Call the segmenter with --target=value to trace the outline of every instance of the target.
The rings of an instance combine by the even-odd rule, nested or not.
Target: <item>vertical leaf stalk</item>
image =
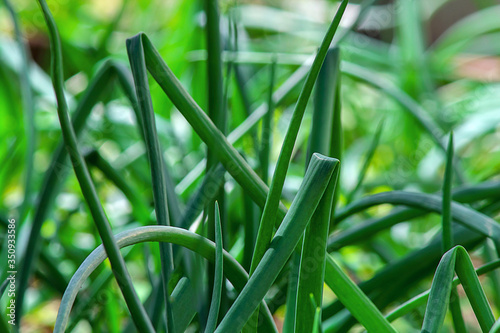
[[[94,186],[84,160],[78,149],[76,137],[75,133],[70,121],[68,109],[64,94],[64,87],[61,43],[55,22],[45,1],[39,0],[38,2],[41,7],[49,32],[50,37],[51,55],[51,75],[58,105],[57,110],[65,145],[71,160],[72,164],[83,194],[95,223],[107,254],[108,254],[112,270],[124,297],[132,317],[137,328],[142,332],[154,332],[152,325],[133,287],[131,278],[125,265],[125,262],[114,239],[111,228],[101,205]]]

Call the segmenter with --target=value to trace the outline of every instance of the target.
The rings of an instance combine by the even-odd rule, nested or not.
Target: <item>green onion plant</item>
[[[98,39],[83,34],[71,5],[38,0],[38,8],[4,1],[0,17],[12,26],[12,37],[0,29],[0,105],[2,138],[0,176],[0,271],[0,304],[7,315],[0,316],[0,331],[108,332],[288,332],[500,332],[500,258],[498,122],[498,84],[468,76],[455,67],[473,54],[495,54],[499,6],[489,5],[454,24],[431,43],[424,34],[430,21],[439,15],[441,5],[399,0],[392,6],[370,0],[355,4],[346,0],[327,2],[328,24],[275,7],[209,0],[185,0],[163,5],[123,1],[107,24],[95,22]],[[35,27],[48,36],[43,63],[29,32]],[[380,15],[375,37],[363,30],[372,15]],[[41,19],[30,23],[27,12]],[[395,25],[382,19],[393,14]],[[16,274],[14,288],[9,276]]]

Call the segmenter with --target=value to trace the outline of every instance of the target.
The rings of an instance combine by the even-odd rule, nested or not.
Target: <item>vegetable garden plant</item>
[[[167,332],[357,332],[466,331],[500,332],[500,226],[497,221],[499,189],[496,117],[471,135],[464,125],[477,126],[473,106],[481,117],[491,116],[477,100],[499,106],[494,82],[480,85],[471,78],[465,84],[449,70],[451,63],[477,40],[491,38],[500,26],[491,13],[500,9],[488,7],[451,26],[431,47],[425,49],[418,1],[401,0],[393,7],[398,20],[396,48],[356,32],[375,0],[353,5],[344,0],[334,5],[335,12],[328,27],[313,25],[314,37],[304,36],[287,26],[269,24],[256,27],[244,19],[246,10],[260,10],[262,15],[299,24],[301,19],[266,7],[240,7],[224,3],[222,14],[217,0],[179,1],[180,18],[172,26],[186,29],[196,13],[203,13],[198,32],[171,32],[185,42],[200,32],[188,56],[174,58],[175,68],[169,67],[168,48],[157,49],[155,39],[142,32],[121,43],[122,57],[113,57],[108,46],[129,3],[125,1],[92,55],[98,64],[89,62],[69,41],[60,38],[58,26],[45,0],[37,0],[50,41],[50,79],[38,69],[23,39],[22,19],[8,0],[3,1],[16,35],[0,49],[0,54],[14,53],[13,62],[6,56],[0,57],[2,82],[0,101],[3,109],[16,110],[14,115],[4,114],[1,178],[2,224],[0,287],[2,309],[15,302],[15,316],[0,315],[0,331],[37,331],[37,316],[46,312],[44,323],[54,331]],[[259,43],[259,29],[272,31],[271,44],[293,37],[317,48],[313,56],[269,50]],[[10,295],[8,230],[11,219],[16,220],[16,292]],[[81,91],[72,94],[65,66],[90,78]],[[58,128],[43,129],[43,116],[57,109]],[[348,25],[340,22],[352,5],[360,9]],[[403,174],[394,154],[408,156]],[[40,87],[52,81],[55,99]],[[478,140],[495,148],[487,156]],[[22,200],[11,200],[20,188]],[[451,122],[445,116],[456,113]]]

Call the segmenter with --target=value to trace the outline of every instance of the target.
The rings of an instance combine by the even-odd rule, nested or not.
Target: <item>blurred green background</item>
[[[364,195],[396,189],[433,193],[441,189],[444,170],[444,154],[429,135],[397,99],[410,100],[424,118],[437,127],[444,143],[450,130],[454,131],[456,154],[460,159],[461,180],[456,176],[456,185],[498,179],[500,164],[500,2],[491,0],[399,0],[393,1],[351,1],[340,26],[347,30],[362,12],[362,18],[340,44],[344,73],[342,77],[342,121],[344,128],[344,153],[342,161],[340,206]],[[203,3],[198,0],[157,1],[97,0],[88,1],[48,0],[62,37],[67,97],[72,110],[98,68],[107,59],[114,59],[128,65],[124,40],[141,31],[146,32],[167,63],[202,108],[207,104],[206,62]],[[252,110],[267,100],[270,66],[273,56],[278,59],[276,88],[284,83],[316,50],[338,5],[335,1],[225,1],[220,1],[224,59],[238,63],[238,70],[226,75],[230,131],[236,128]],[[2,216],[16,216],[23,203],[27,134],[20,87],[21,60],[15,42],[12,18],[2,5],[0,12],[0,206]],[[80,142],[82,150],[95,149],[116,168],[148,203],[152,200],[147,160],[129,103],[118,89],[110,89],[104,101],[95,106]],[[34,170],[28,207],[32,207],[60,136],[55,100],[48,72],[50,56],[47,33],[41,12],[35,1],[19,0],[13,3],[33,60],[30,66],[30,82],[35,95],[34,137],[35,141]],[[100,242],[82,199],[78,184],[71,170],[56,200],[56,207],[41,231],[62,275],[70,277],[81,262]],[[170,175],[182,204],[186,203],[202,179],[191,183],[185,178],[205,156],[205,146],[157,85],[152,82],[151,89],[159,134]],[[365,280],[384,264],[384,256],[390,261],[426,244],[440,228],[440,217],[431,214],[414,223],[398,224],[369,243],[342,248],[338,259],[357,279]],[[60,296],[42,281],[32,283],[29,293],[26,331],[50,331]],[[128,223],[138,224],[131,216],[131,208],[126,198],[96,170],[93,174],[102,201],[116,233]],[[305,116],[283,195],[290,202],[297,190],[303,175],[311,115],[310,109]],[[276,107],[271,162],[275,163],[299,89],[295,89]],[[238,232],[244,217],[240,188],[230,178],[227,183],[229,216],[234,232]],[[147,295],[150,289],[141,258],[141,246],[129,264],[140,295]],[[383,124],[379,143],[370,162],[362,186],[353,193],[359,175],[381,120]],[[257,160],[251,136],[246,135],[235,144],[252,165]],[[28,213],[19,234],[19,246],[23,247],[30,218]],[[369,211],[371,217],[387,213],[391,207],[381,206]],[[358,221],[352,219],[339,226],[344,229]],[[403,332],[412,330],[402,322]],[[430,284],[415,287],[421,291]],[[226,244],[229,249],[239,244]]]

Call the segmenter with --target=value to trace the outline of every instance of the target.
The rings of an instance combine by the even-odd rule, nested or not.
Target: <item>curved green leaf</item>
[[[168,242],[182,246],[199,254],[209,261],[214,262],[215,258],[216,247],[214,243],[204,237],[184,229],[168,226],[145,226],[122,232],[115,236],[116,244],[121,248],[140,243],[147,242]],[[63,296],[57,317],[54,332],[64,332],[66,327],[71,309],[78,293],[88,277],[107,257],[105,250],[101,245],[92,252],[80,266],[72,278]],[[225,251],[223,252],[224,265],[224,274],[236,289],[240,290],[244,287],[248,280],[248,275],[238,262]],[[272,317],[264,303],[263,303],[264,324],[266,329],[273,332],[277,332]]]
[[[389,323],[369,298],[363,292],[342,270],[328,254],[326,257],[326,262],[325,281],[339,299],[358,321],[365,327],[368,332],[397,332]]]
[[[64,87],[61,42],[55,22],[45,1],[39,0],[40,5],[49,31],[51,50],[51,75],[58,105],[57,110],[65,145],[67,149],[83,194],[91,213],[106,251],[109,255],[110,262],[116,279],[125,299],[136,325],[138,329],[144,332],[154,332],[152,325],[133,287],[131,279],[122,257],[112,235],[112,231],[98,197],[93,183],[84,160],[78,149],[76,135],[71,123],[64,93]]]
[[[302,243],[302,247],[300,255],[300,265],[298,265],[298,279],[296,291],[288,295],[289,301],[286,306],[293,306],[294,311],[286,312],[289,318],[285,320],[294,321],[295,331],[302,332],[312,331],[315,327],[314,323],[317,308],[321,309],[322,303],[325,266],[326,244],[328,236],[334,196],[340,169],[340,164],[332,177],[335,181],[331,182],[319,204],[317,209],[305,231]],[[332,145],[339,144],[333,141],[333,137],[339,128],[334,128],[334,114],[339,112],[336,103],[340,97],[337,95],[340,75],[339,67],[340,59],[340,50],[336,48],[330,48],[318,76],[315,99],[313,118],[306,159],[306,165],[310,160],[313,152],[327,155],[332,149]],[[310,301],[311,296],[315,303],[313,307]]]
[[[349,62],[342,62],[342,72],[348,75],[356,78],[382,90],[402,105],[438,146],[446,154],[446,147],[444,141],[443,142],[444,135],[443,131],[435,124],[433,120],[423,108],[423,107],[397,86],[393,83],[382,76],[370,70]],[[463,176],[457,162],[454,167],[458,177],[462,180]]]
[[[398,208],[393,210],[390,214],[380,218],[370,219],[362,223],[345,230],[331,237],[328,242],[328,251],[333,251],[345,246],[364,240],[368,237],[371,237],[380,231],[390,227],[398,223],[427,214],[427,211],[411,208]],[[500,190],[500,182],[485,182],[477,185],[466,186],[453,190],[452,197],[456,201],[464,203],[468,203],[481,200],[498,197]]]

